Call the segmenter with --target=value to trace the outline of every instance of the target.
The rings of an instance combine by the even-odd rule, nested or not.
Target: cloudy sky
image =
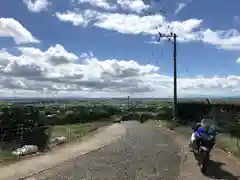
[[[178,36],[177,48],[178,84],[178,94],[182,97],[240,96],[240,90],[240,23],[239,0],[187,0],[57,0],[0,0],[0,97],[54,97],[58,96],[89,97],[118,97],[122,96],[143,97],[171,97],[173,93],[172,88],[173,46],[170,41],[163,38],[158,42],[158,33],[169,34],[175,32]]]

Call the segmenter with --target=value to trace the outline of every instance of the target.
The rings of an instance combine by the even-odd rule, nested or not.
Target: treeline
[[[118,115],[122,114],[122,111],[119,109],[114,107],[108,106],[103,106],[100,108],[93,107],[89,107],[79,106],[80,107],[75,107],[69,108],[65,110],[59,110],[62,112],[55,112],[51,111],[52,117],[51,115],[48,119],[48,122],[51,122],[51,124],[58,125],[70,124],[85,123],[89,123],[95,121],[106,121],[106,119],[111,120],[113,120],[110,118],[114,115]],[[45,115],[49,113],[46,110]]]

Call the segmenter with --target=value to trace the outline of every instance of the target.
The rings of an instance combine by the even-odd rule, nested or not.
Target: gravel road
[[[179,152],[180,152],[180,148],[174,140],[169,136],[163,133],[157,128],[140,124],[137,122],[132,121],[123,123],[127,129],[127,133],[117,141],[87,154],[80,156],[74,160],[63,164],[51,170],[39,173],[35,177],[31,177],[31,179],[51,180],[65,179],[72,180],[88,179],[111,180],[141,180],[150,179],[158,180],[162,179],[167,180],[174,180],[180,175],[180,166],[181,158]]]

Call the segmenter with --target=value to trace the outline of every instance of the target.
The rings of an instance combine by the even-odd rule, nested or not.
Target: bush
[[[4,144],[9,144],[9,143],[13,144],[13,148],[14,148],[29,144],[37,145],[40,150],[44,150],[46,147],[48,143],[49,133],[50,127],[45,125],[47,124],[46,123],[45,118],[41,118],[38,109],[34,107],[14,106],[10,106],[12,107],[4,108],[2,110],[2,114],[0,118],[1,119],[0,124],[1,129],[0,133],[0,137]]]
[[[138,118],[141,123],[143,123],[149,120],[150,119],[156,119],[156,118],[155,114],[151,113],[142,113],[140,117]]]
[[[164,107],[160,110],[161,111],[157,113],[156,118],[160,120],[172,120],[173,116],[172,115],[172,108]]]

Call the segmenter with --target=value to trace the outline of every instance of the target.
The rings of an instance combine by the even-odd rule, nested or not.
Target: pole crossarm
[[[172,37],[173,38],[178,36],[174,33],[170,33],[166,34],[167,33],[159,33],[161,32],[158,33],[159,35],[158,43],[161,39],[162,38],[167,38],[169,42],[170,41],[171,43],[175,43],[172,41]]]

